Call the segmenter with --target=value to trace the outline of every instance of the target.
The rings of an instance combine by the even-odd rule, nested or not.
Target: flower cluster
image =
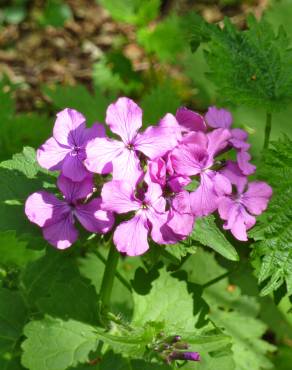
[[[108,107],[106,115],[106,123],[110,132],[108,137],[102,124],[95,124],[90,128],[86,128],[84,115],[72,109],[66,109],[58,113],[53,132],[53,136],[40,147],[37,153],[37,158],[40,165],[49,170],[60,171],[58,187],[63,194],[65,200],[60,200],[50,193],[43,191],[32,194],[26,201],[25,212],[30,220],[43,228],[44,238],[54,246],[61,249],[69,247],[77,238],[77,231],[74,224],[76,218],[87,231],[98,233],[107,233],[114,225],[114,214],[120,214],[119,223],[114,229],[113,240],[118,250],[130,256],[141,255],[149,249],[149,238],[159,244],[173,244],[186,238],[192,232],[196,218],[208,215],[216,211],[224,222],[223,227],[231,231],[235,238],[243,241],[247,240],[247,232],[256,222],[255,216],[265,211],[273,190],[266,183],[256,181],[248,182],[248,176],[254,173],[256,167],[251,164],[246,131],[232,127],[232,117],[229,111],[211,106],[204,117],[197,113],[186,108],[179,108],[175,116],[169,113],[164,116],[157,125],[148,127],[142,132],[142,109],[129,98],[122,97]],[[100,197],[96,196],[96,184],[101,187]],[[236,153],[236,161],[232,160],[232,152]],[[95,174],[100,174],[98,185]]]

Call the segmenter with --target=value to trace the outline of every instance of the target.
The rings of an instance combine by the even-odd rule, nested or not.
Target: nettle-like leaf
[[[97,0],[102,5],[108,10],[110,14],[115,20],[136,25],[143,25],[148,23],[158,15],[160,6],[161,0],[150,0],[146,1],[142,0],[122,0],[124,1],[116,0]]]
[[[191,237],[194,240],[202,244],[203,245],[211,248],[226,258],[233,261],[238,261],[239,257],[236,250],[232,245],[227,239],[224,234],[217,226],[215,222],[215,216],[211,215],[207,217],[196,219],[195,227]]]
[[[15,232],[16,237],[23,240],[28,240],[32,243],[34,241],[38,243],[39,249],[46,244],[42,237],[39,228],[33,226],[27,219],[24,213],[24,204],[27,197],[33,192],[49,186],[55,186],[55,175],[43,169],[37,164],[35,150],[26,146],[22,153],[14,155],[12,159],[0,163],[0,185],[1,189],[0,200],[0,232],[4,232],[11,231]]]
[[[261,294],[266,295],[277,289],[285,282],[289,294],[292,294],[292,161],[291,150],[292,140],[285,136],[284,138],[272,143],[270,148],[265,152],[262,163],[259,167],[259,177],[268,181],[273,186],[273,195],[267,212],[260,217],[258,225],[250,232],[250,236],[254,238],[256,242],[253,246],[253,253],[254,263],[257,268],[259,282],[263,284]]]
[[[266,355],[275,350],[274,346],[261,339],[263,335],[267,330],[267,326],[258,318],[260,309],[260,306],[255,297],[241,295],[240,289],[234,285],[230,285],[227,278],[223,278],[216,282],[216,278],[223,276],[228,271],[217,263],[212,254],[199,249],[196,255],[192,256],[183,267],[188,273],[188,280],[193,283],[201,285],[203,289],[202,297],[207,303],[209,307],[209,316],[216,325],[224,330],[224,332],[232,337],[233,344],[232,347],[235,370],[245,370],[249,368],[256,370],[273,368],[272,364]],[[209,285],[210,280],[215,283]]]
[[[28,311],[23,299],[19,293],[20,292],[11,291],[1,288],[0,291],[0,368],[4,370],[13,369],[17,370],[17,360],[13,360],[16,345],[22,334],[22,330],[28,316]]]
[[[226,18],[222,29],[199,19],[193,30],[193,42],[194,49],[203,41],[209,41],[206,59],[211,71],[209,77],[217,86],[224,101],[239,104],[247,104],[253,106],[263,106],[268,112],[285,107],[286,103],[292,100],[292,78],[291,74],[292,52],[290,48],[290,41],[282,27],[276,35],[269,23],[262,19],[258,22],[254,17],[248,16],[248,29],[243,31],[239,30]]]

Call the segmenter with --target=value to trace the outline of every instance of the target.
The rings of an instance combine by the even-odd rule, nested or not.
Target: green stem
[[[101,312],[102,316],[103,316],[109,311],[110,305],[110,301],[113,285],[115,274],[119,259],[119,254],[115,247],[113,243],[112,243],[110,247],[110,248],[107,259],[103,276],[100,292]]]
[[[214,284],[215,284],[220,281],[227,277],[232,271],[227,271],[229,272],[224,273],[213,279],[209,281],[202,286],[204,289]]]
[[[125,287],[125,288],[131,292],[132,290],[131,286],[125,278],[117,271],[115,273],[116,276],[119,280]],[[107,263],[107,261],[99,251],[95,251],[95,252],[97,256],[104,265],[108,264]]]
[[[272,114],[268,112],[267,111],[266,118],[265,134],[264,143],[264,149],[267,149],[269,144],[271,130],[272,122]]]

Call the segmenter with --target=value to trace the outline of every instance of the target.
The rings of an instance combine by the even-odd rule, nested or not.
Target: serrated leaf
[[[22,345],[23,353],[22,360],[22,364],[30,370],[65,370],[72,366],[87,362],[88,358],[90,352],[96,350],[98,342],[98,337],[94,327],[74,320],[63,321],[59,319],[55,319],[48,317],[40,321],[32,321],[25,326],[24,330],[24,334],[27,338]]]
[[[266,180],[273,186],[273,195],[267,211],[259,218],[259,222],[250,232],[250,236],[254,238],[257,242],[253,245],[253,251],[252,256],[257,269],[259,282],[263,284],[261,295],[266,295],[279,288],[285,281],[288,293],[292,294],[292,192],[292,162],[291,149],[292,141],[287,137],[284,138],[272,143],[269,149],[264,153],[263,160],[259,167],[258,176],[262,179]]]
[[[215,83],[220,91],[220,96],[222,100],[235,104],[245,104],[253,106],[263,106],[267,111],[282,109],[292,98],[292,79],[290,71],[290,67],[292,60],[292,52],[290,48],[290,42],[283,28],[280,28],[276,36],[271,27],[263,18],[258,23],[253,16],[248,16],[248,29],[240,32],[226,17],[223,29],[205,23],[202,28],[193,28],[193,36],[195,40],[199,40],[204,35],[208,35],[208,39],[211,40],[208,45],[209,49],[206,54],[206,58],[211,71],[209,75],[210,79]]]
[[[202,218],[197,219],[196,221],[194,230],[192,234],[192,239],[199,242],[203,245],[211,248],[226,258],[233,261],[238,261],[239,257],[236,250],[232,245],[227,239],[223,233],[216,225],[214,216],[210,214],[210,216]]]

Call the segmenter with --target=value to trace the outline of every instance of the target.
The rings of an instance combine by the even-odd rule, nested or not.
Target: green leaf
[[[187,261],[184,267],[188,274],[189,281],[203,286],[206,285],[202,296],[210,308],[209,316],[216,325],[224,330],[224,332],[232,337],[233,341],[232,350],[234,354],[235,370],[242,370],[250,368],[257,370],[272,368],[272,364],[266,354],[275,350],[275,347],[261,338],[266,331],[268,326],[258,319],[260,310],[260,306],[255,297],[242,295],[239,287],[229,284],[227,277],[223,278],[216,282],[215,279],[227,272],[226,269],[222,268],[215,260],[213,255],[202,250],[198,250],[198,252]],[[208,268],[208,274],[206,277],[202,272]],[[213,285],[208,285],[209,280],[214,280]]]
[[[216,225],[214,216],[210,214],[210,216],[202,218],[197,219],[196,221],[194,230],[192,234],[192,239],[199,242],[203,245],[211,248],[226,258],[233,261],[238,261],[239,259],[237,252],[230,242],[228,241],[223,233]]]
[[[11,363],[13,363],[14,349],[18,340],[22,334],[22,330],[25,323],[27,319],[28,314],[27,309],[23,300],[21,296],[18,292],[13,292],[6,289],[1,288],[0,291],[0,363],[1,369],[6,370],[11,369]]]
[[[259,219],[258,224],[251,230],[250,235],[257,241],[253,246],[253,254],[254,264],[257,268],[259,282],[263,284],[261,295],[267,295],[280,287],[285,281],[288,293],[292,294],[292,192],[292,163],[291,148],[292,142],[287,136],[282,139],[272,143],[270,148],[265,153],[261,165],[259,166],[258,175],[261,179],[265,179],[273,186],[273,196],[268,209]]]
[[[98,342],[98,337],[95,328],[89,325],[73,320],[64,321],[47,317],[40,321],[32,321],[25,326],[24,330],[24,334],[27,338],[22,345],[23,353],[22,360],[22,364],[30,370],[66,370],[71,366],[75,366],[80,363],[84,363],[88,361],[90,352],[96,350]]]
[[[46,5],[43,12],[40,17],[39,21],[41,25],[46,26],[51,25],[49,26],[58,27],[63,27],[65,22],[70,19],[71,19],[73,15],[72,14],[71,8],[65,3],[59,0],[47,0]]]
[[[45,86],[43,88],[43,93],[49,97],[52,101],[53,105],[57,108],[61,110],[67,107],[76,109],[86,116],[87,120],[91,124],[98,121],[103,122],[104,121],[106,108],[109,104],[109,100],[101,94],[99,90],[95,90],[94,95],[90,94],[88,90],[82,85],[70,86],[66,86],[56,85],[51,87]]]
[[[158,15],[161,0],[105,0],[98,0],[98,2],[106,8],[115,20],[136,25],[145,25],[153,19]]]
[[[66,319],[70,318],[84,322],[93,324],[97,324],[98,312],[98,297],[94,289],[89,280],[84,278],[80,275],[76,261],[65,252],[56,251],[49,248],[46,255],[28,265],[22,276],[22,281],[23,291],[28,300],[33,306],[36,305],[39,310],[45,314]]]
[[[40,257],[44,253],[41,251],[32,250],[27,248],[28,243],[24,241],[18,240],[14,231],[8,231],[0,234],[0,251],[1,259],[0,264],[5,266],[14,265],[12,266],[24,267],[27,263],[36,259]]]
[[[258,23],[253,16],[248,16],[248,29],[244,31],[240,31],[226,18],[223,29],[204,23],[202,27],[193,29],[193,36],[195,40],[200,40],[201,36],[207,37],[210,41],[208,45],[209,49],[206,55],[207,62],[211,71],[209,75],[210,79],[215,83],[220,91],[220,96],[225,102],[229,102],[235,104],[245,104],[253,106],[263,106],[267,111],[282,109],[292,98],[292,77],[290,72],[290,68],[292,60],[292,51],[290,48],[290,41],[282,27],[276,36],[271,27],[263,18]]]
[[[112,95],[113,93],[117,95],[121,93],[128,95],[140,93],[144,86],[140,76],[137,72],[134,71],[131,63],[129,59],[124,56],[122,52],[118,51],[113,52],[109,53],[105,56],[93,66],[93,81],[95,86],[101,91]]]
[[[167,331],[171,333],[178,332],[182,330],[186,331],[190,331],[194,328],[196,320],[193,316],[193,304],[191,296],[188,294],[185,282],[179,281],[171,276],[165,269],[161,269],[159,278],[153,281],[150,293],[145,296],[137,294],[135,291],[133,295],[134,301],[133,325],[141,326],[149,322],[154,321],[163,322]],[[177,302],[181,303],[177,307]]]
[[[0,185],[1,189],[0,200],[0,232],[15,231],[17,237],[23,239],[28,239],[31,243],[35,238],[35,242],[39,243],[39,248],[46,244],[41,236],[40,228],[33,225],[28,221],[24,213],[24,204],[26,199],[30,194],[43,188],[45,184],[55,184],[55,176],[47,171],[40,168],[36,161],[35,150],[26,146],[22,153],[14,155],[12,159],[0,163]]]
[[[148,126],[155,123],[164,116],[167,112],[175,114],[176,111],[181,104],[180,98],[174,88],[169,82],[165,82],[158,86],[153,88],[148,94],[144,95],[141,101],[141,107],[143,108],[144,112],[143,120],[145,125]],[[155,107],[155,109],[152,108]]]
[[[137,35],[138,41],[145,49],[149,53],[154,53],[157,58],[163,62],[175,62],[177,55],[185,49],[187,44],[186,40],[184,38],[184,34],[182,28],[182,22],[180,17],[173,15],[158,23],[155,28],[143,28],[138,31]]]

